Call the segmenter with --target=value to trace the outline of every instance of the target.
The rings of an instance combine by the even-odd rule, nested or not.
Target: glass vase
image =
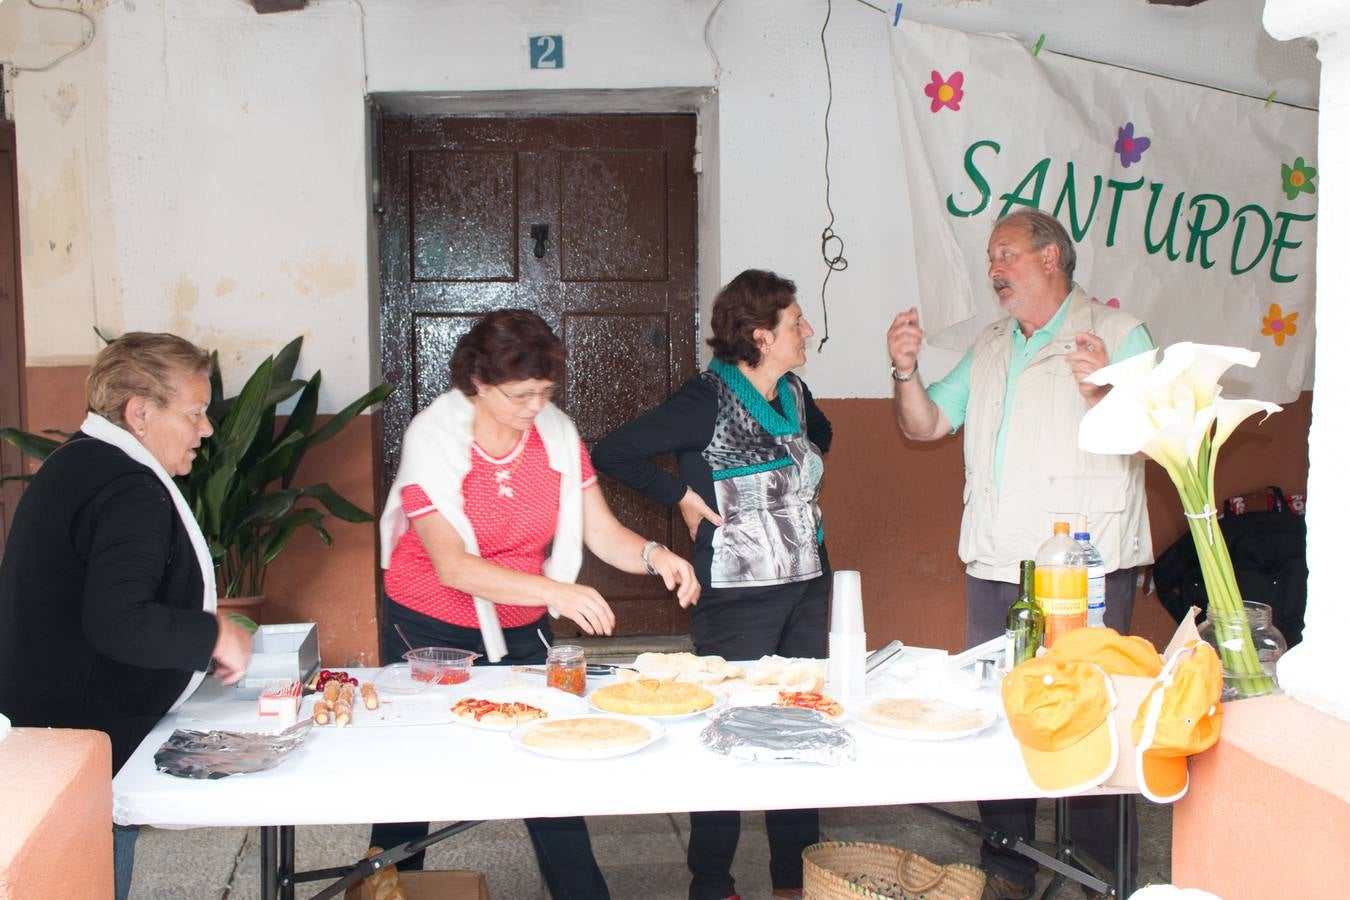
[[[1211,608],[1207,611],[1207,618],[1198,626],[1199,636],[1218,651],[1223,668],[1223,702],[1279,692],[1275,673],[1277,661],[1287,648],[1286,640],[1272,621],[1272,608],[1267,604],[1251,601],[1243,601],[1245,615],[1233,615]],[[1237,659],[1241,653],[1248,631],[1260,668],[1260,673],[1237,671]]]

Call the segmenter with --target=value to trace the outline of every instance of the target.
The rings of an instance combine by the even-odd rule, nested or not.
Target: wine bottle
[[[1045,623],[1044,616],[1036,601],[1035,590],[1035,563],[1031,560],[1022,560],[1020,564],[1020,587],[1018,597],[1009,608],[1005,622],[1005,668],[1011,670],[1014,666],[1034,657],[1043,640]]]

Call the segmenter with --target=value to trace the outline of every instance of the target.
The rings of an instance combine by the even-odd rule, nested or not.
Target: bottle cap
[[[1067,522],[1059,521],[1054,523],[1053,532],[1056,536],[1061,534],[1065,535],[1069,534],[1069,526]]]

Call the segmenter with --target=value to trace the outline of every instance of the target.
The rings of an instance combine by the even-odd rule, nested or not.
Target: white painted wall
[[[1319,121],[1319,245],[1341,251],[1317,254],[1318,298],[1312,422],[1310,431],[1307,518],[1308,599],[1303,642],[1280,660],[1279,681],[1288,694],[1350,721],[1350,697],[1345,688],[1345,643],[1339,633],[1349,604],[1345,582],[1344,511],[1350,503],[1350,483],[1344,469],[1346,439],[1350,434],[1350,412],[1343,398],[1350,389],[1350,366],[1343,351],[1343,337],[1350,329],[1350,310],[1338,300],[1350,276],[1350,257],[1341,249],[1350,244],[1350,161],[1343,150],[1350,141],[1350,5],[1341,0],[1265,0],[1264,25],[1276,37],[1316,36],[1323,83]]]
[[[713,88],[705,132],[700,234],[701,284],[710,287],[748,266],[771,267],[797,280],[804,309],[821,332],[825,75],[819,40],[826,0],[364,0],[365,20],[354,0],[313,0],[303,12],[260,16],[240,0],[106,0],[88,5],[99,32],[91,48],[45,73],[19,72],[6,101],[18,125],[27,361],[36,366],[89,361],[98,346],[88,327],[172,330],[218,350],[236,378],[297,333],[308,336],[302,367],[325,369],[324,409],[331,411],[366,388],[373,369],[363,96],[366,92],[445,92]],[[831,157],[833,203],[850,268],[830,279],[830,343],[803,372],[819,396],[885,396],[884,326],[914,291],[908,225],[893,211],[905,204],[886,36],[892,18],[853,0],[834,0],[828,38],[834,75]],[[1309,44],[1275,45],[1260,28],[1261,0],[1222,0],[1188,10],[1061,0],[909,0],[905,15],[972,30],[1015,30],[1031,40],[1044,31],[1049,48],[1264,96],[1275,87],[1281,100],[1315,103],[1318,70]],[[38,66],[80,43],[80,18],[0,1],[0,60]],[[528,70],[525,40],[530,33],[563,33],[567,67],[554,73]],[[925,367],[935,374],[956,360],[929,352]],[[722,65],[720,75],[704,40],[705,27]]]

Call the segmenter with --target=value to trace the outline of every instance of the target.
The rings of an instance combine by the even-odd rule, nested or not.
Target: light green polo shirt
[[[1002,416],[995,444],[994,471],[995,484],[1000,484],[1007,428],[1020,375],[1041,348],[1048,344],[1061,327],[1069,306],[1066,296],[1053,318],[1027,338],[1017,326],[1011,329],[1011,350]],[[964,423],[970,392],[971,356],[969,350],[950,373],[927,388],[928,395],[947,417],[954,434]],[[1113,364],[1155,347],[1145,324],[1141,324],[1128,333],[1108,361]]]

